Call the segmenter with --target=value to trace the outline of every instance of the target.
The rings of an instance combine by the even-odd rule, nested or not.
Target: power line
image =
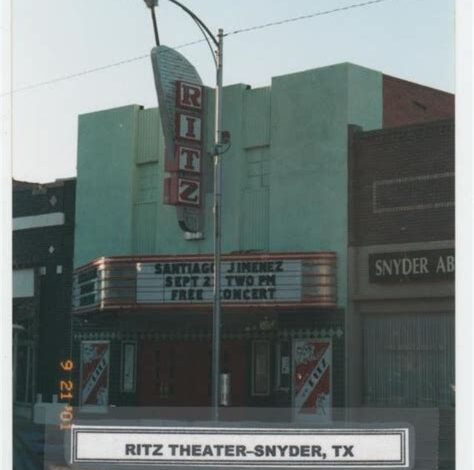
[[[225,34],[227,36],[263,29],[274,26],[281,25],[298,21],[326,15],[339,12],[357,8],[364,7],[379,3],[385,2],[391,0],[370,0],[365,2],[353,4],[338,8],[329,10],[316,12],[311,14],[304,15],[296,17],[288,18],[281,20],[264,24],[258,25],[253,26],[232,31]]]
[[[71,74],[41,82],[40,82],[16,89],[11,92],[1,94],[2,97],[7,95],[16,93],[32,89],[51,84],[86,75],[96,72],[101,71],[126,64],[145,59],[150,57],[149,53],[117,62],[94,68],[83,70],[83,71]],[[179,49],[200,43],[205,42],[205,39],[201,39],[176,46],[172,49]]]
[[[85,75],[95,72],[118,66],[133,62],[139,60],[149,57],[149,55],[143,55],[118,62],[106,65],[100,67],[83,70],[83,71],[67,75],[46,81],[40,82],[23,87],[15,89],[11,93],[16,93],[51,84]],[[0,96],[6,96],[10,93],[5,93]]]
[[[305,15],[285,19],[277,21],[239,29],[226,33],[225,36],[230,36],[268,28],[312,18],[331,14],[372,5],[385,2],[391,0],[370,0],[364,2],[349,5],[329,10],[321,11]],[[150,54],[145,54],[117,62],[71,74],[45,81],[36,83],[7,92],[0,95],[1,97],[20,92],[79,77],[96,72],[105,70],[123,65],[148,58]],[[175,50],[205,42],[205,39],[200,39],[173,47]]]

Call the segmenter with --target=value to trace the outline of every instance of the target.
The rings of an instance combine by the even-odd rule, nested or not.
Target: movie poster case
[[[293,344],[293,375],[292,399],[295,421],[300,421],[318,423],[324,423],[332,421],[332,376],[333,372],[332,351],[332,339],[322,339],[308,338],[306,339],[294,339]]]
[[[79,400],[81,406],[108,406],[109,397],[110,352],[110,341],[81,341],[80,364],[80,395]]]

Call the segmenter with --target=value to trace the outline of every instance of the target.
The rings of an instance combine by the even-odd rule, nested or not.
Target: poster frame
[[[80,357],[79,368],[80,372],[79,391],[78,402],[81,407],[99,407],[102,405],[96,405],[84,404],[82,395],[83,387],[83,379],[84,381],[83,372],[83,352],[85,344],[107,344],[107,352],[109,359],[109,363],[107,369],[107,376],[106,380],[107,386],[106,402],[106,406],[109,406],[109,397],[110,369],[110,350],[111,342],[108,340],[82,340],[80,344]]]
[[[136,393],[137,366],[137,341],[127,340],[121,342],[121,352],[120,375],[120,389],[122,393]],[[125,387],[125,361],[126,347],[131,345],[133,348],[133,356],[132,363],[133,367],[132,388],[127,390]]]
[[[296,358],[296,344],[300,341],[316,341],[329,343],[329,351],[331,360],[329,374],[329,388],[330,394],[329,412],[327,416],[321,423],[332,422],[333,392],[333,375],[334,371],[333,350],[333,342],[332,338],[292,338],[291,351],[292,356],[290,365],[291,375],[291,406],[293,414],[293,422],[301,422],[314,421],[316,415],[312,414],[306,415],[298,411],[295,404],[296,392],[295,376],[296,368],[295,360]]]

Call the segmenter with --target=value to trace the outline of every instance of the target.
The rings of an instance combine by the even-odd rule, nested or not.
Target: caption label
[[[72,463],[112,463],[169,464],[187,466],[243,466],[254,465],[270,467],[285,467],[330,466],[336,468],[410,468],[409,443],[409,428],[373,429],[284,429],[254,428],[154,428],[138,427],[134,428],[89,426],[73,425],[71,437]]]

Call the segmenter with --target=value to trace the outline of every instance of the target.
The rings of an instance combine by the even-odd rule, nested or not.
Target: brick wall
[[[454,238],[454,120],[450,120],[367,132],[358,132],[352,127],[349,149],[350,186],[349,191],[350,231],[350,245],[356,246],[441,240],[450,240]]]
[[[454,95],[450,93],[445,92],[393,77],[385,75],[383,77],[383,101],[384,105],[383,114],[383,128],[395,127],[438,120],[454,118]]]

